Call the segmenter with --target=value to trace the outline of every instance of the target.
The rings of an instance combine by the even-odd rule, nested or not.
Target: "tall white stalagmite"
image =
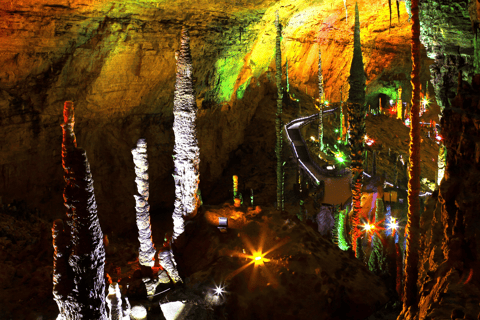
[[[190,40],[188,30],[183,26],[181,34],[181,41],[180,48],[177,59],[177,66],[173,114],[174,112],[174,119],[173,128],[175,137],[174,154],[174,164],[175,198],[173,217],[174,230],[173,231],[173,240],[177,239],[179,235],[183,233],[184,229],[184,217],[195,217],[199,203],[197,194],[199,181],[199,161],[200,163],[198,143],[196,135],[196,124],[197,108],[193,83],[193,72],[192,59],[190,51]]]
[[[149,194],[148,173],[147,144],[144,139],[139,139],[137,142],[137,147],[131,150],[135,166],[136,180],[137,188],[139,195],[134,195],[136,202],[136,221],[139,233],[138,237],[140,245],[139,252],[139,263],[144,266],[150,267],[154,267],[155,248],[152,239],[150,216],[149,211],[150,207],[148,203]]]

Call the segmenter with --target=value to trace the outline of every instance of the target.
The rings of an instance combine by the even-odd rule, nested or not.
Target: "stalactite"
[[[413,22],[412,29],[412,71],[411,76],[413,89],[412,104],[410,115],[411,122],[410,135],[410,147],[409,145],[410,156],[409,160],[410,164],[408,186],[408,220],[406,226],[407,240],[405,270],[405,281],[403,313],[407,312],[409,308],[416,308],[417,304],[417,288],[419,251],[419,201],[420,179],[420,129],[419,118],[420,96],[420,69],[421,71],[420,43],[419,0],[412,0],[412,18]]]
[[[174,117],[173,129],[175,137],[174,154],[174,167],[175,195],[173,218],[174,228],[173,239],[176,240],[184,230],[184,221],[185,217],[191,217],[195,216],[199,205],[199,201],[197,195],[199,180],[199,168],[200,156],[196,132],[196,125],[197,109],[195,97],[195,90],[193,84],[193,72],[192,59],[190,51],[190,40],[189,33],[186,27],[183,27],[181,33],[181,42],[177,62],[176,78],[173,109]]]
[[[139,252],[139,264],[145,266],[150,267],[154,267],[154,262],[156,250],[152,241],[152,236],[150,219],[150,215],[149,211],[150,207],[148,203],[149,194],[148,173],[147,144],[144,139],[139,139],[137,142],[137,147],[131,150],[135,167],[137,190],[139,195],[134,195],[136,203],[136,221],[138,229],[138,237],[140,245]]]
[[[349,96],[347,106],[350,129],[349,138],[350,153],[352,173],[352,201],[353,205],[352,226],[351,233],[353,249],[356,251],[356,240],[360,235],[359,223],[360,223],[359,217],[361,206],[361,193],[363,170],[363,158],[365,127],[365,86],[366,82],[364,68],[360,38],[360,26],[358,4],[356,2],[355,13],[354,50],[349,79],[350,87]]]
[[[66,185],[64,191],[64,204],[67,209],[66,226],[60,219],[54,222],[52,230],[54,253],[53,284],[53,294],[60,311],[59,319],[96,319],[106,320],[104,267],[105,263],[105,251],[103,241],[103,235],[98,218],[92,178],[85,150],[77,147],[74,129],[74,111],[73,102],[67,101],[64,106],[63,140],[62,147],[62,161]]]
[[[282,109],[282,93],[281,78],[282,74],[281,61],[281,40],[282,36],[281,34],[282,30],[281,25],[279,19],[279,14],[277,10],[275,23],[276,29],[276,50],[275,54],[276,58],[276,75],[277,97],[277,107],[275,123],[276,125],[276,146],[275,150],[277,163],[277,171],[276,175],[277,179],[277,210],[283,210],[284,205],[283,200],[283,192],[282,194],[283,186],[282,187],[283,179],[282,151],[282,125],[281,121]]]
[[[324,150],[323,137],[323,118],[324,98],[324,94],[323,79],[322,68],[321,47],[320,42],[319,40],[318,57],[318,76],[319,98],[319,113],[318,134],[318,138],[319,142],[320,150]]]

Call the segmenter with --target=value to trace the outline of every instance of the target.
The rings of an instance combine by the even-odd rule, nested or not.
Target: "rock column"
[[[154,267],[154,259],[156,250],[152,241],[152,236],[150,219],[148,199],[149,195],[148,173],[147,144],[144,139],[139,139],[137,143],[137,147],[131,150],[135,167],[137,190],[140,195],[134,195],[136,203],[136,221],[139,233],[138,237],[140,245],[139,252],[139,263],[144,266],[150,267]]]
[[[183,27],[181,33],[181,42],[177,60],[177,67],[173,109],[174,117],[173,129],[175,138],[174,153],[174,164],[175,198],[173,217],[174,230],[173,231],[173,240],[177,239],[184,230],[184,218],[195,216],[199,205],[197,193],[199,181],[199,169],[200,155],[196,133],[196,127],[197,107],[195,97],[195,90],[193,84],[193,72],[192,59],[190,51],[190,37],[187,29]]]
[[[54,252],[53,285],[53,294],[60,311],[59,319],[97,319],[106,320],[104,267],[105,259],[105,251],[103,243],[103,234],[99,223],[93,185],[93,181],[85,150],[77,148],[74,130],[74,113],[73,102],[67,101],[64,106],[64,113],[62,155],[62,161],[66,185],[64,191],[64,203],[67,210],[67,217],[65,226],[62,220],[55,220],[52,231]]]

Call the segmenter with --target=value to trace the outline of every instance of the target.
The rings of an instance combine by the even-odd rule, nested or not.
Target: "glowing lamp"
[[[223,294],[224,292],[225,294],[225,292],[224,288],[220,286],[221,287],[216,287],[214,290],[215,295],[219,296]]]
[[[130,315],[131,319],[138,320],[143,320],[147,319],[147,311],[145,307],[140,305],[139,305],[132,307]]]
[[[269,261],[269,259],[264,258],[262,253],[260,252],[255,252],[251,258],[255,264],[256,265],[263,265],[264,263]]]
[[[396,218],[391,218],[390,222],[387,225],[388,228],[393,231],[397,230],[399,226],[398,225],[397,220],[396,222]]]
[[[337,129],[335,129],[335,131],[337,134],[339,130]]]
[[[436,140],[441,141],[442,139],[443,138],[439,135],[436,135]]]
[[[364,231],[368,232],[372,232],[375,228],[375,225],[367,223],[363,225]]]

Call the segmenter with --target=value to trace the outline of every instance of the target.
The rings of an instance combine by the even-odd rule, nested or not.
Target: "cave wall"
[[[222,201],[228,198],[229,177],[224,184],[221,174],[249,170],[267,180],[275,175],[268,158],[274,155],[273,117],[275,101],[273,36],[275,11],[279,10],[283,26],[283,69],[289,61],[290,87],[310,108],[317,92],[316,71],[318,55],[317,32],[320,28],[326,98],[340,101],[339,86],[347,83],[353,45],[353,4],[347,4],[349,15],[347,23],[342,1],[327,3],[304,1],[242,1],[226,0],[206,1],[152,1],[73,0],[66,3],[56,0],[3,1],[0,5],[0,194],[5,204],[17,198],[39,208],[47,218],[58,218],[63,214],[61,160],[61,108],[65,100],[74,100],[77,107],[77,137],[90,159],[102,226],[107,234],[114,229],[112,221],[126,221],[116,225],[117,232],[134,225],[134,206],[135,180],[131,151],[139,137],[147,138],[152,211],[161,210],[170,215],[174,197],[172,152],[173,148],[172,113],[175,70],[175,52],[179,45],[179,35],[182,23],[190,27],[196,92],[199,111],[197,123],[201,153],[200,186],[205,201]],[[408,17],[402,3],[400,22],[395,21],[389,31],[388,5],[383,1],[359,1],[363,52],[368,77],[367,93],[373,97],[380,92],[393,92],[400,83],[408,85],[411,66]],[[258,204],[269,203],[274,190],[267,181],[256,193]],[[250,166],[266,153],[264,165]],[[409,90],[404,88],[402,100],[409,101]],[[295,110],[289,110],[284,120],[295,116]],[[344,100],[349,87],[343,86]],[[428,67],[421,73],[428,78]]]

